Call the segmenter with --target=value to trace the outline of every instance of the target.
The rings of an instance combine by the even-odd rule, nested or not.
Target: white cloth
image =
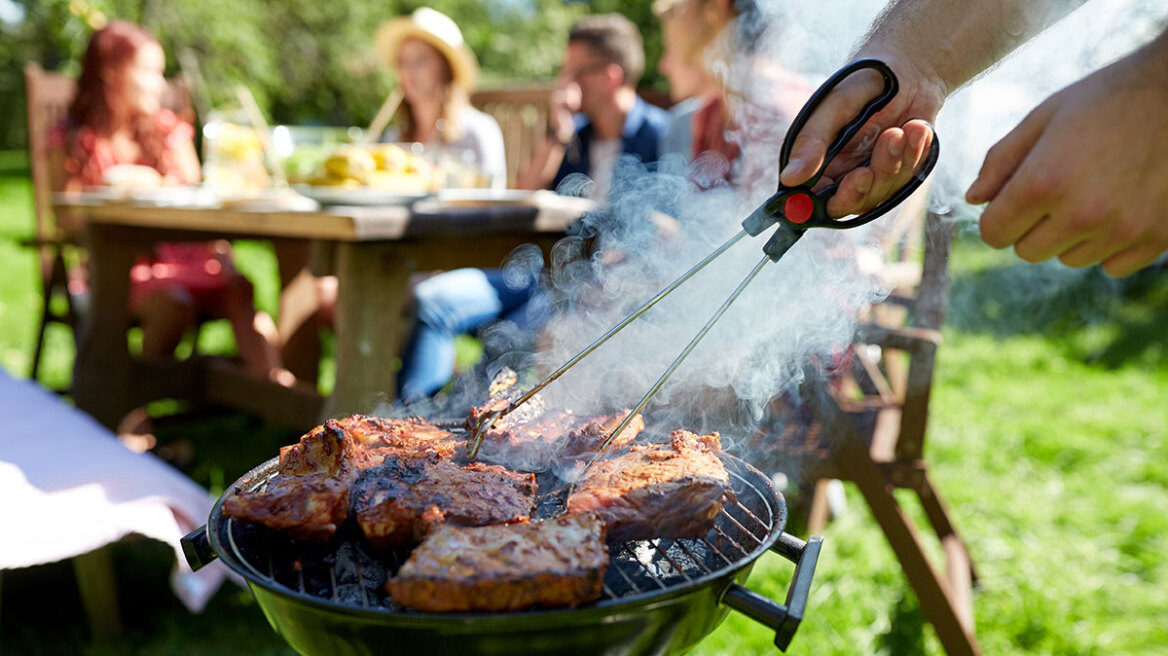
[[[218,561],[193,573],[183,557],[179,538],[205,523],[213,502],[207,491],[151,454],[136,454],[122,446],[113,434],[87,415],[30,381],[13,379],[0,369],[0,417],[5,417],[0,433],[0,569],[27,567],[74,557],[116,541],[132,532],[163,541],[174,547],[178,559],[171,576],[172,589],[181,601],[194,613],[201,610],[223,581],[227,570]]]

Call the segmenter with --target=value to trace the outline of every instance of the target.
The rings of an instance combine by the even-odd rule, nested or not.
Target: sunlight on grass
[[[971,551],[982,580],[974,598],[979,638],[986,653],[1159,654],[1168,637],[1164,623],[1155,620],[1168,606],[1168,471],[1163,455],[1168,444],[1168,371],[1136,362],[1117,371],[1073,359],[1073,347],[1036,336],[1001,339],[947,330],[938,368],[929,431],[929,455],[935,478]],[[849,514],[829,524],[808,616],[795,639],[793,652],[812,654],[943,654],[931,627],[922,624],[918,606],[887,543],[858,494],[849,489]],[[771,631],[734,614],[695,654],[773,654]],[[776,556],[767,556],[752,575],[751,586],[775,599],[783,600],[793,566]]]

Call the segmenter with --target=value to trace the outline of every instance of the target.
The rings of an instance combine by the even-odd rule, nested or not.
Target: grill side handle
[[[215,560],[218,556],[210,541],[207,526],[204,525],[182,537],[180,541],[184,555],[192,570],[196,571]]]
[[[806,542],[785,532],[771,549],[796,564],[795,571],[789,586],[785,604],[780,604],[743,586],[733,583],[727,588],[722,600],[727,606],[776,631],[775,644],[781,651],[786,651],[804,615],[814,573],[822,546],[822,536],[813,536]]]

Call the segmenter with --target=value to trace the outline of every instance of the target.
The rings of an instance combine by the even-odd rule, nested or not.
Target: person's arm
[[[1157,39],[1122,59],[1051,96],[990,150],[966,198],[971,203],[989,203],[980,219],[982,237],[993,247],[1013,246],[1019,256],[1032,263],[1056,256],[1068,266],[1088,266],[1101,262],[1105,271],[1114,276],[1125,276],[1155,261],[1168,247],[1168,45],[1168,29]]]
[[[68,173],[66,165],[67,156],[64,148],[57,147],[48,149],[50,187],[55,192],[76,192],[81,191],[83,186],[79,175]]]
[[[528,164],[517,173],[516,186],[521,189],[546,189],[554,179],[566,152],[566,146],[573,137],[575,130],[573,115],[573,108],[579,106],[579,90],[562,80],[558,80],[549,97],[547,136],[537,148]]]
[[[192,139],[183,139],[174,144],[173,149],[174,160],[177,168],[177,175],[168,175],[166,182],[174,184],[187,185],[197,184],[201,179],[201,166]]]
[[[496,120],[490,115],[482,114],[478,131],[478,138],[480,153],[479,165],[482,173],[488,179],[490,187],[496,189],[505,189],[508,183],[505,144],[501,130]]]
[[[516,178],[516,188],[521,189],[546,189],[554,179],[566,151],[565,146],[554,139],[546,138],[537,148],[527,166],[519,171]]]
[[[869,57],[884,60],[898,76],[900,91],[891,103],[874,116],[824,174],[828,182],[840,181],[840,189],[827,206],[831,216],[842,216],[871,209],[904,185],[923,159],[932,139],[931,123],[948,95],[1026,41],[1082,4],[1086,0],[984,0],[974,3],[964,0],[895,0],[878,17],[868,35],[855,52],[854,59]],[[880,89],[880,78],[872,72],[853,75],[827,97],[795,140],[789,165],[780,173],[783,184],[798,185],[811,177],[822,165],[827,146],[842,126]]]

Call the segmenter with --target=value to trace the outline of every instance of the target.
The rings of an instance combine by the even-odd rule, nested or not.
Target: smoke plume
[[[651,169],[630,158],[621,160],[613,178],[611,204],[585,217],[577,233],[562,240],[546,263],[534,249],[519,249],[504,266],[507,275],[523,281],[545,266],[550,269],[548,298],[554,316],[538,338],[538,349],[518,348],[524,341],[504,324],[483,335],[487,352],[494,355],[474,383],[460,382],[453,399],[481,401],[486,379],[502,365],[543,375],[561,364],[739,230],[739,222],[775,189],[779,148],[795,109],[781,107],[764,122],[749,114],[764,100],[792,90],[792,72],[806,80],[808,92],[845,63],[884,2],[830,0],[812,3],[771,1],[761,7],[769,27],[758,34],[753,54],[725,46],[711,68],[742,101],[730,103],[740,120],[730,138],[741,146],[745,188],[699,188],[695,180],[714,179],[726,162],[705,158],[691,164],[668,158]],[[663,429],[721,430],[732,445],[757,431],[771,399],[787,395],[804,379],[809,360],[830,363],[851,341],[859,317],[889,292],[863,262],[870,260],[882,230],[898,219],[893,213],[864,230],[844,231],[811,230],[777,263],[768,263],[646,409],[647,420]],[[1168,8],[1151,0],[1093,1],[1019,50],[1002,64],[953,95],[936,122],[943,149],[931,185],[930,208],[973,230],[978,212],[960,200],[988,149],[1046,96],[1152,38],[1163,26]],[[547,389],[549,405],[586,413],[632,407],[761,258],[764,238],[746,238]],[[1049,264],[1003,292],[1040,297],[1082,274]],[[572,192],[570,180],[560,192]]]

